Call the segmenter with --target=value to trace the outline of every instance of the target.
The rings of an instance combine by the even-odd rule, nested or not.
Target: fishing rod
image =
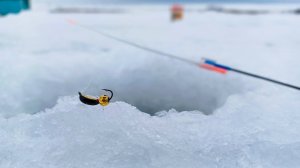
[[[234,72],[248,76],[260,79],[266,81],[270,82],[284,86],[298,90],[300,90],[300,87],[298,86],[296,86],[286,83],[276,80],[266,77],[262,76],[247,72],[234,68],[230,67],[225,65],[219,64],[213,60],[207,59],[204,58],[200,64],[200,66],[206,69],[212,70],[223,74],[227,73],[227,71],[231,71]]]
[[[145,51],[150,52],[155,54],[173,59],[174,59],[193,65],[199,66],[205,69],[211,70],[222,74],[226,74],[228,70],[229,71],[235,72],[244,75],[259,79],[273,83],[290,88],[295,89],[300,91],[300,87],[276,80],[266,77],[247,72],[234,68],[225,65],[219,64],[218,63],[214,61],[209,59],[203,58],[199,65],[199,63],[198,62],[183,58],[179,56],[168,53],[151,48],[140,44],[117,37],[89,27],[84,25],[80,24],[73,20],[66,20],[71,24],[77,26],[89,31],[99,34],[103,36],[117,41],[131,46]]]

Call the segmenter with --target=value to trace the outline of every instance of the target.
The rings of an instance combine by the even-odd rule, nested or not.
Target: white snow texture
[[[277,13],[262,15],[234,15],[209,12],[201,13],[196,10],[204,6],[190,6],[191,10],[187,12],[183,21],[174,23],[169,21],[168,6],[131,6],[123,7],[126,12],[121,14],[54,14],[37,10],[16,15],[0,18],[0,91],[0,168],[157,168],[242,167],[271,168],[278,167],[295,168],[300,166],[300,95],[298,91],[233,73],[222,75],[131,47],[107,38],[95,33],[67,23],[66,19],[71,19],[84,25],[154,48],[175,54],[194,61],[200,61],[201,57],[210,57],[222,63],[300,86],[299,56],[300,34],[300,24],[298,15]],[[77,91],[82,91],[87,94],[98,96],[103,88],[114,89],[115,95],[112,103],[106,107],[84,105],[78,100]],[[279,10],[277,6],[265,6],[271,10]]]

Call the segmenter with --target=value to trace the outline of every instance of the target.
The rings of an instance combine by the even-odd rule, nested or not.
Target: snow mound
[[[64,97],[60,99],[55,107],[34,115],[22,114],[9,119],[1,118],[0,127],[0,167],[11,168],[29,167],[34,168],[42,167],[46,168],[61,167],[83,168],[104,167],[136,168],[151,167],[190,168],[203,167],[297,167],[300,163],[300,115],[298,111],[300,104],[295,101],[283,101],[287,97],[286,93],[271,100],[269,99],[270,93],[260,89],[259,94],[250,92],[243,95],[231,96],[223,107],[216,111],[214,115],[207,116],[198,111],[183,112],[179,113],[174,110],[161,112],[154,116],[141,112],[131,105],[121,102],[116,102],[103,109],[99,106],[87,106],[80,103],[77,97]],[[299,100],[300,96],[290,91],[289,96]],[[271,105],[266,108],[265,103]],[[279,91],[274,88],[270,91]]]

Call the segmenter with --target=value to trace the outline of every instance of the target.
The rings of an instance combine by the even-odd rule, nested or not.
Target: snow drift
[[[25,13],[21,17],[9,16],[0,20],[0,81],[0,167],[9,168],[38,167],[49,168],[68,167],[72,168],[115,167],[141,168],[146,167],[194,168],[205,167],[298,167],[300,158],[300,114],[299,93],[293,90],[230,73],[224,76],[184,64],[175,60],[171,60],[137,50],[111,40],[100,37],[91,32],[85,32],[77,27],[66,24],[65,19],[74,18],[86,25],[168,52],[174,53],[195,61],[208,56],[232,66],[241,67],[245,70],[296,84],[300,82],[298,66],[299,25],[298,18],[292,15],[236,16],[211,13],[189,13],[184,21],[176,24],[170,23],[168,13],[160,8],[154,12],[134,10],[123,15],[53,15],[42,12]],[[103,110],[100,106],[90,107],[80,103],[76,94],[79,90],[85,93],[97,96],[102,88],[108,88],[114,90],[116,94],[115,102]],[[148,21],[155,20],[156,24]]]
[[[77,97],[65,97],[60,99],[55,107],[35,115],[24,114],[10,119],[1,119],[0,140],[0,152],[0,166],[8,168],[13,167],[78,167],[82,168],[105,167],[126,167],[130,168],[151,167],[188,167],[193,168],[202,167],[298,167],[300,157],[300,137],[299,128],[300,115],[298,111],[300,104],[296,102],[282,102],[282,100],[292,97],[299,100],[300,96],[292,93],[282,95],[270,101],[269,92],[260,90],[242,95],[230,97],[224,106],[213,115],[207,116],[196,111],[179,113],[174,110],[162,112],[154,116],[141,112],[134,107],[122,102],[115,102],[103,110],[99,107],[92,107],[83,105],[79,102]],[[279,91],[274,88],[270,91]],[[264,104],[269,104],[268,108]]]

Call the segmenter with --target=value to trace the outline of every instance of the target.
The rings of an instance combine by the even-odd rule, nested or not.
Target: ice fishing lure
[[[90,96],[86,95],[82,95],[82,93],[81,92],[77,92],[79,93],[79,98],[82,103],[89,105],[96,105],[100,104],[102,106],[106,106],[110,103],[110,99],[111,100],[113,96],[113,92],[111,90],[107,89],[101,89],[108,92],[110,92],[111,95],[110,96],[106,95],[102,95],[98,98],[97,98]]]

